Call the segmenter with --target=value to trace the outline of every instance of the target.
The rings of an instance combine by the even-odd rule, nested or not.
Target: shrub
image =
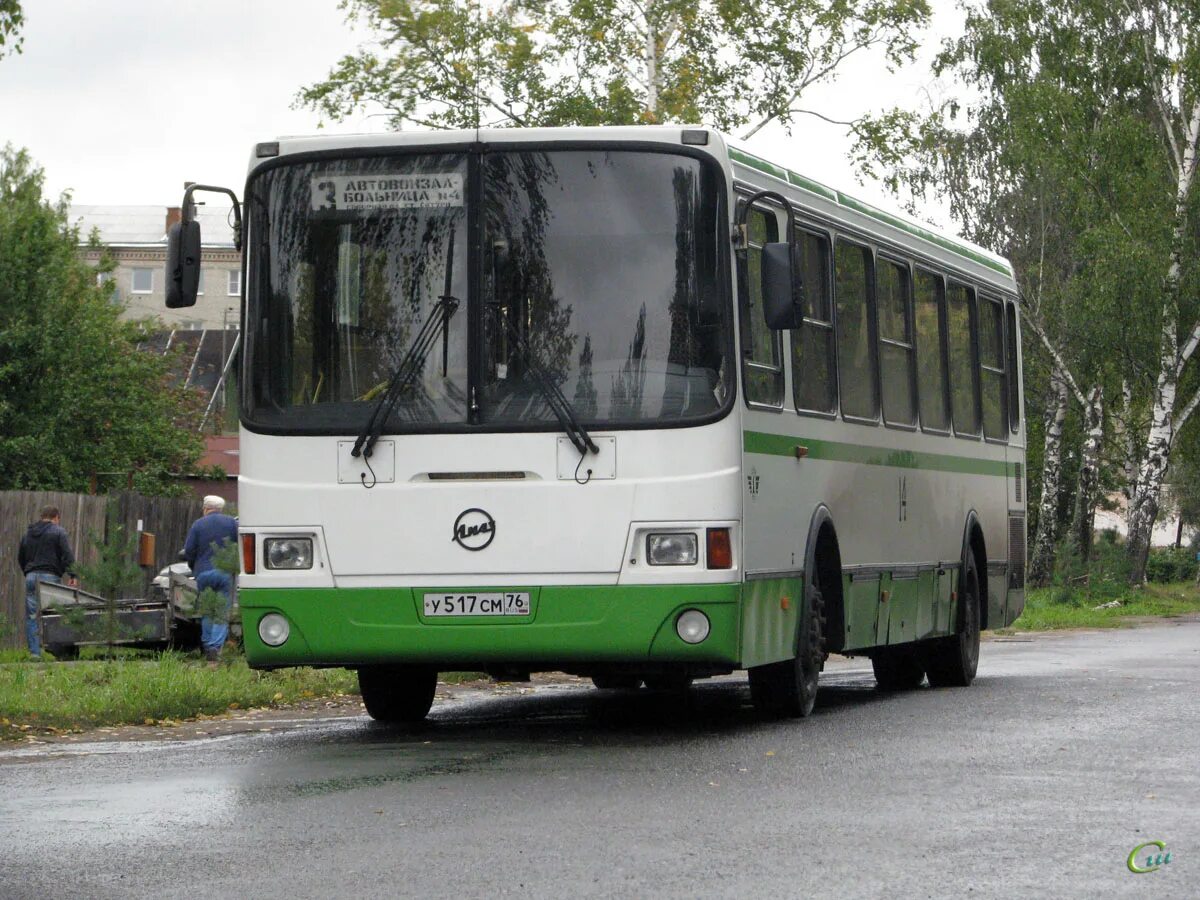
[[[1194,551],[1184,547],[1176,548],[1153,548],[1148,558],[1146,572],[1147,580],[1160,583],[1176,582],[1195,579],[1198,566]]]

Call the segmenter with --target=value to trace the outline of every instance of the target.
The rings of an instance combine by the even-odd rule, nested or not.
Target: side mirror
[[[166,306],[173,309],[195,306],[201,267],[201,236],[199,223],[194,221],[173,224],[168,233],[168,249],[166,267]]]
[[[802,290],[794,264],[793,245],[789,243],[766,243],[762,250],[762,298],[764,319],[768,327],[774,330],[794,329],[799,327],[802,321]]]

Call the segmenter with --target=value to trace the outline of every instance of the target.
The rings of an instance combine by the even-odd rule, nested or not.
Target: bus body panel
[[[829,509],[837,534],[843,570],[844,635],[834,644],[850,651],[952,634],[958,623],[954,604],[968,518],[974,515],[983,536],[986,561],[979,574],[987,590],[986,624],[990,629],[1012,623],[1023,607],[1024,515],[1023,491],[1024,421],[1021,409],[1018,429],[1003,442],[941,434],[798,412],[793,402],[795,370],[787,331],[783,333],[784,397],[778,409],[748,403],[743,410],[743,527],[747,584],[773,584],[780,598],[790,590],[784,575],[801,578],[810,518],[820,503]],[[832,236],[840,235],[1010,299],[1016,290],[1008,263],[964,242],[947,242],[917,226],[910,226],[784,169],[731,148],[734,191],[774,190],[789,198],[801,226]],[[793,654],[763,634],[752,634],[762,619],[745,610],[744,648],[774,648],[758,661],[771,662]],[[785,231],[782,211],[776,214],[777,234]],[[1012,501],[1018,480],[1020,502]],[[748,327],[739,314],[739,332]]]

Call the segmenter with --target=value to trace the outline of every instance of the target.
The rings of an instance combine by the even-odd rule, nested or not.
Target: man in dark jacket
[[[60,511],[55,506],[46,506],[41,511],[39,521],[30,525],[19,546],[18,562],[25,576],[26,588],[26,635],[29,651],[36,659],[41,657],[37,625],[38,604],[36,584],[40,581],[60,583],[64,575],[72,571],[74,560],[66,531],[61,527]]]

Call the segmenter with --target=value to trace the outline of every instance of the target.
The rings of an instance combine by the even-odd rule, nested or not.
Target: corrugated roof
[[[108,245],[165,244],[167,207],[143,205],[102,206],[97,205],[71,205],[69,209],[69,222],[78,228],[81,242],[87,242],[93,230],[98,229],[101,242]],[[197,220],[200,224],[203,246],[233,248],[233,235],[230,207],[197,206]]]

